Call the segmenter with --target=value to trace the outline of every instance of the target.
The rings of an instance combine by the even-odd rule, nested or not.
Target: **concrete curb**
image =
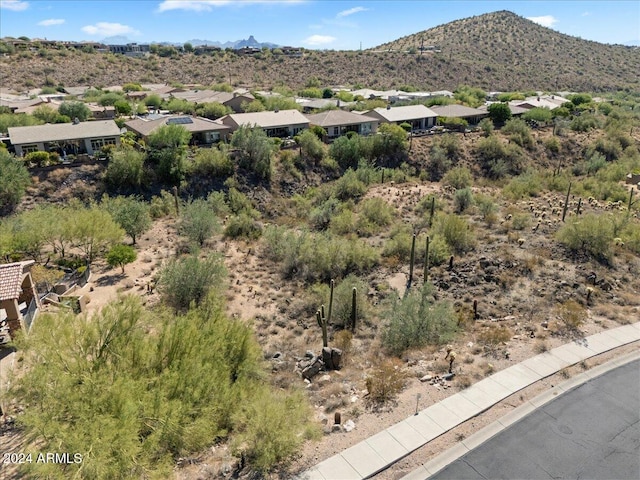
[[[577,375],[546,391],[516,408],[506,415],[460,442],[455,446],[440,454],[399,480],[425,480],[436,474],[461,457],[523,418],[535,410],[573,389],[616,368],[640,359],[640,350],[638,350],[609,361]]]
[[[372,477],[449,430],[484,412],[509,396],[536,382],[570,366],[614,349],[640,340],[640,321],[601,332],[561,346],[535,356],[492,375],[463,390],[376,434],[329,458],[296,476],[296,480],[361,480]],[[523,410],[533,410],[566,390],[556,386],[544,394],[526,403]],[[431,467],[437,469],[427,471],[424,466],[409,475],[406,479],[425,478],[446,465],[444,456],[440,461],[442,466],[438,468],[435,462]],[[469,451],[473,436],[451,450],[459,456]],[[591,378],[605,372],[598,367],[583,374]],[[573,388],[578,380],[571,378],[565,388]],[[493,426],[493,436],[499,427]],[[485,439],[491,430],[483,433]],[[512,418],[510,413],[504,418]],[[478,438],[483,438],[478,431]]]

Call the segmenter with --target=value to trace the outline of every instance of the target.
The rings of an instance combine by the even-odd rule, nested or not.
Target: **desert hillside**
[[[224,51],[211,56],[188,54],[164,58],[154,55],[141,59],[113,55],[41,48],[0,57],[0,75],[2,86],[22,91],[48,84],[69,86],[86,85],[105,87],[131,82],[152,83],[211,84],[230,81],[233,85],[267,89],[279,84],[298,90],[314,77],[325,85],[358,85],[381,89],[409,87],[430,91],[446,89],[453,90],[463,83],[494,91],[510,91],[535,89],[551,91],[608,91],[639,88],[638,73],[640,69],[640,48],[606,45],[565,35],[539,25],[509,12],[502,11],[456,21],[402,38],[367,51],[305,51],[303,57],[290,57],[268,51],[250,56],[240,56]]]

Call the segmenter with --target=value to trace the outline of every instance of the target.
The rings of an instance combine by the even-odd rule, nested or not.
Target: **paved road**
[[[607,479],[640,480],[640,361],[635,361],[611,371],[584,384],[550,402],[460,458],[429,479],[435,480],[454,479]]]

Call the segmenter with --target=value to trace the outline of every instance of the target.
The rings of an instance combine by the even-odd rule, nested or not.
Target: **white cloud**
[[[90,35],[97,35],[108,36],[130,34],[139,34],[140,32],[127,25],[124,25],[117,23],[99,22],[94,25],[88,25],[81,28],[82,31]]]
[[[585,16],[590,16],[591,14],[591,12],[587,11],[583,12],[582,14],[583,18]]]
[[[65,23],[65,19],[48,19],[37,23],[40,26],[49,26],[60,25]]]
[[[528,20],[533,21],[533,22],[546,27],[551,27],[557,23],[558,21],[556,18],[551,15],[546,15],[542,16],[532,17],[527,17]]]
[[[331,36],[325,35],[313,35],[302,41],[306,44],[315,46],[320,45],[325,45],[333,42],[337,39]]]
[[[29,6],[28,2],[17,0],[0,0],[0,9],[5,9],[15,11],[21,11],[26,10]]]
[[[360,7],[355,7],[350,9],[339,12],[335,17],[340,18],[344,17],[368,10],[367,8],[359,6]]]
[[[164,0],[159,4],[158,11],[163,12],[173,10],[209,11],[213,8],[228,5],[239,6],[255,4],[288,4],[301,3],[305,0]]]

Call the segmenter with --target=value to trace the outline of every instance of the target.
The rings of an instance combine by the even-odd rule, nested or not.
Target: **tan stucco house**
[[[309,128],[309,120],[302,113],[297,110],[278,110],[274,111],[270,111],[247,113],[230,114],[216,120],[231,128],[232,133],[241,126],[247,126],[251,127],[256,126],[262,128],[269,137],[291,137]]]
[[[379,120],[373,117],[365,115],[361,115],[346,111],[338,110],[329,110],[321,113],[305,115],[308,120],[310,125],[315,125],[324,129],[327,139],[333,139],[352,131],[360,135],[367,135],[375,133],[377,131]]]
[[[231,131],[229,127],[219,122],[200,117],[185,115],[149,115],[145,117],[139,117],[125,123],[125,127],[128,130],[145,139],[163,125],[179,125],[184,128],[192,134],[191,143],[195,145],[209,145],[226,140]]]
[[[395,107],[388,106],[385,108],[377,108],[363,113],[365,115],[376,118],[382,123],[390,123],[399,125],[403,123],[407,123],[411,125],[413,130],[424,130],[430,128],[436,124],[437,114],[426,106],[421,105],[414,105]]]
[[[11,143],[14,147],[16,155],[21,156],[34,151],[55,151],[59,153],[74,154],[86,154],[93,155],[105,145],[120,145],[120,129],[113,120],[103,120],[101,121],[94,121],[58,124],[49,124],[34,126],[8,127],[8,133]]]

